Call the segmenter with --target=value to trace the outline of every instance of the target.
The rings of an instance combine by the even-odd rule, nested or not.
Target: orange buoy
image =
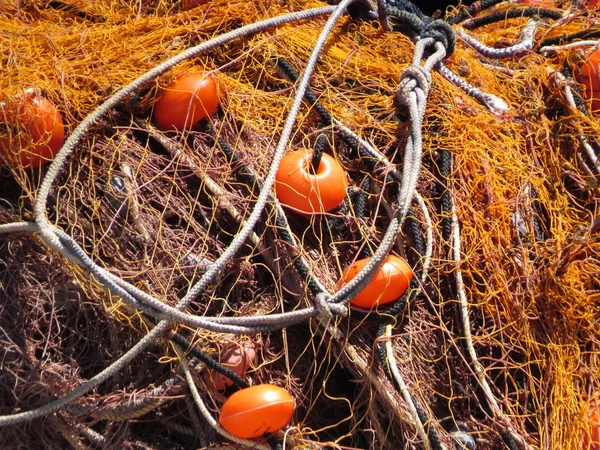
[[[236,437],[247,439],[257,438],[267,433],[273,433],[279,431],[289,423],[292,418],[296,404],[286,389],[268,384],[262,384],[243,389],[232,394],[222,406],[219,422],[224,429]]]
[[[214,77],[199,73],[194,73],[181,76],[164,89],[155,103],[154,108],[154,122],[164,129],[181,131],[190,129],[199,121],[216,113],[219,106],[220,96],[220,88]]]
[[[588,429],[584,436],[582,448],[584,450],[600,450],[600,405],[596,404],[589,407],[588,416]]]
[[[25,168],[31,167],[36,168],[51,161],[60,149],[64,141],[64,126],[62,118],[54,103],[44,97],[36,89],[28,89],[24,95],[0,106],[0,149],[11,166]]]
[[[368,308],[393,302],[401,296],[407,291],[409,284],[413,277],[413,273],[409,265],[401,258],[394,255],[388,255],[381,266],[367,286],[351,301],[351,305],[362,308]],[[357,261],[345,270],[337,286],[339,289],[353,279],[366,265],[371,259],[367,258]]]
[[[275,188],[278,199],[281,203],[302,213],[318,213],[331,211],[340,205],[346,196],[348,184],[345,170],[334,158],[327,154],[323,154],[318,167],[314,173],[310,170],[312,151],[307,149],[302,149],[287,154],[282,160],[276,176]]]
[[[589,55],[587,59],[579,68],[578,81],[584,85],[584,91],[586,99],[591,100],[591,108],[592,112],[600,110],[600,48],[598,48]]]
[[[256,357],[256,349],[254,343],[247,343],[245,344],[237,345],[224,351],[220,361],[221,364],[230,369],[238,375],[243,377]],[[234,383],[230,378],[220,373],[213,371],[206,371],[204,377],[206,382],[218,390],[224,390],[233,385]]]

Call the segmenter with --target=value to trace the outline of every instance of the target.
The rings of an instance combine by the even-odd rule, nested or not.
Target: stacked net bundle
[[[456,37],[456,48],[438,36],[447,58],[422,72],[429,88],[422,124],[422,158],[415,190],[390,250],[407,261],[415,274],[407,292],[392,304],[370,309],[329,307],[316,292],[337,293],[344,270],[360,259],[372,257],[386,241],[385,232],[397,222],[408,171],[407,149],[415,145],[415,116],[397,92],[402,72],[414,65],[415,41],[424,41],[427,21],[402,2],[388,2],[389,28],[365,4],[357,3],[339,20],[319,56],[284,152],[322,147],[346,170],[349,187],[343,204],[321,214],[302,214],[280,203],[272,190],[252,230],[214,275],[206,275],[253,217],[306,65],[333,8],[311,17],[264,29],[198,53],[140,85],[89,125],[56,175],[42,207],[56,240],[38,228],[40,187],[53,169],[18,167],[4,154],[1,176],[0,293],[0,448],[232,448],[229,437],[209,419],[218,417],[224,401],[240,388],[267,383],[286,388],[295,400],[294,417],[286,429],[238,446],[266,448],[580,448],[592,440],[589,417],[597,402],[600,247],[597,213],[599,165],[598,123],[580,80],[581,65],[595,46],[596,10],[582,3],[482,1],[479,7],[450,9],[445,18]],[[113,94],[165,61],[197,45],[268,18],[326,5],[317,1],[271,2],[118,1],[23,2],[0,9],[2,58],[1,101],[9,102],[33,87],[58,106],[68,136]],[[190,73],[210,74],[222,90],[218,112],[185,131],[164,130],[153,120],[156,101],[173,80]],[[184,320],[174,320],[133,359],[113,370],[111,376],[60,406],[34,417],[18,416],[70,395],[143,341],[164,316],[143,294],[173,308],[191,295]],[[235,350],[252,356],[247,372],[240,377],[217,373]],[[242,322],[249,330],[213,329],[200,324],[202,318],[226,325],[257,317],[282,317],[266,326]],[[289,318],[311,308],[314,312],[297,321]],[[226,389],[217,389],[222,376],[232,379]]]

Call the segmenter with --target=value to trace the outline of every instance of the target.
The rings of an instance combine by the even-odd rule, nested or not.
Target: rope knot
[[[440,42],[446,50],[446,54],[445,58],[448,58],[454,52],[456,44],[456,38],[454,32],[449,24],[443,20],[437,19],[426,23],[421,31],[421,38],[433,38],[436,42]]]
[[[417,65],[410,65],[405,68],[401,75],[396,94],[396,98],[399,104],[405,106],[409,106],[409,94],[417,88],[422,90],[425,95],[428,93],[431,82],[431,75],[428,71]]]
[[[346,316],[347,314],[347,307],[330,301],[331,296],[328,294],[323,292],[318,294],[315,299],[315,306],[319,313],[322,318],[327,321],[333,318],[333,315]]]

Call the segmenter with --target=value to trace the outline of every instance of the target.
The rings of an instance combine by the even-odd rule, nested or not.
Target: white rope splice
[[[538,24],[536,20],[530,20],[521,32],[521,39],[519,43],[509,47],[497,49],[497,48],[487,46],[479,41],[474,37],[459,29],[456,30],[456,34],[459,38],[472,47],[479,53],[486,57],[499,59],[512,57],[528,51],[532,49],[534,44],[534,37]]]
[[[492,113],[497,116],[501,116],[510,108],[505,101],[499,97],[484,91],[474,86],[461,78],[453,72],[444,64],[440,62],[438,69],[441,75],[456,86],[463,90],[468,95],[482,104]]]

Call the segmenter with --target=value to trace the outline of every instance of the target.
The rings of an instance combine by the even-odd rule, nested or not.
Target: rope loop
[[[456,39],[455,34],[450,24],[443,20],[437,19],[425,23],[421,32],[421,38],[433,38],[436,42],[440,42],[446,50],[446,58],[450,57],[455,50],[456,44]]]

